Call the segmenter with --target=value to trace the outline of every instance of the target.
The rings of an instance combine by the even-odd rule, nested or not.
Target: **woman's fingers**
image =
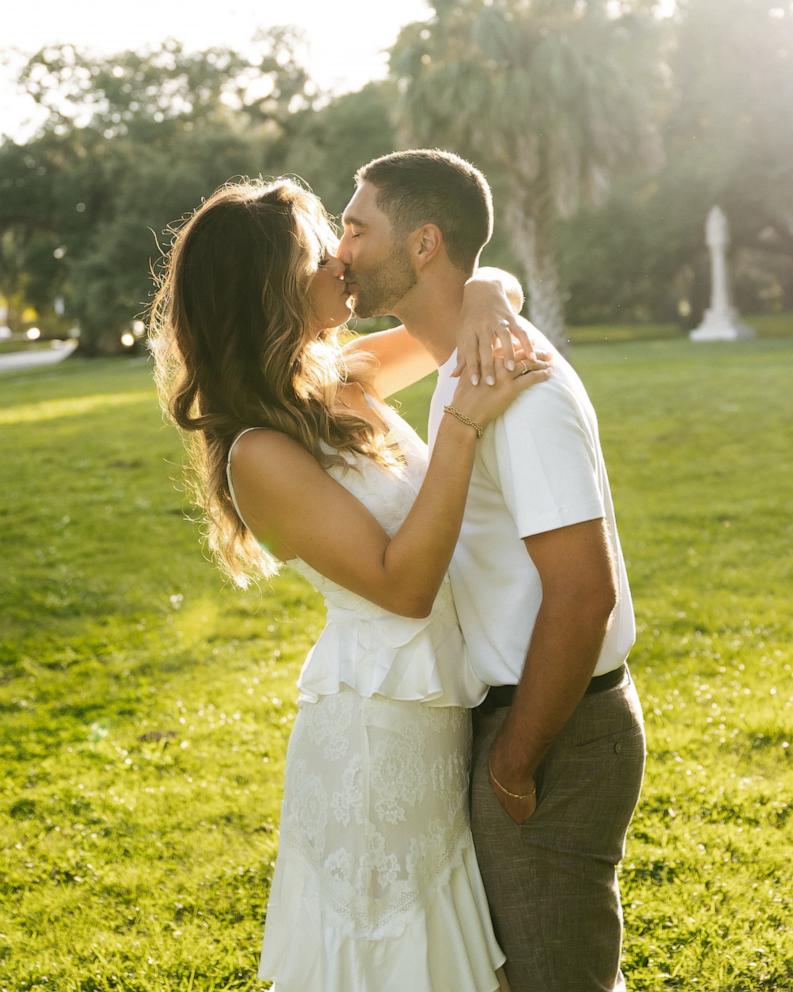
[[[498,321],[494,333],[499,341],[497,346],[500,356],[504,359],[505,367],[511,372],[515,366],[515,358],[512,334],[513,328],[518,326],[507,318],[503,318]],[[491,357],[493,353],[493,349],[491,347]]]
[[[547,362],[537,359],[523,359],[518,361],[514,371],[509,371],[506,367],[505,360],[497,356],[494,359],[495,384],[502,388],[520,391],[533,385],[546,380],[553,372],[552,366]]]
[[[474,336],[466,334],[458,350],[458,362],[453,375],[458,377],[465,369],[473,384],[477,385],[480,380],[481,370],[479,359],[481,347],[481,338],[486,335],[489,347],[489,333],[481,329]]]
[[[551,352],[535,351],[532,339],[520,321],[515,316],[511,318],[502,318],[490,330],[483,326],[473,334],[464,335],[463,342],[458,349],[458,360],[451,377],[458,378],[465,372],[475,386],[480,380],[491,386],[495,383],[495,358],[502,358],[507,371],[512,371],[521,360],[551,362],[553,357]]]
[[[494,331],[492,328],[478,338],[478,358],[482,381],[487,385],[492,386],[495,382],[495,369],[493,347],[493,337]]]
[[[550,367],[550,363],[547,361],[532,357],[534,358],[520,358],[516,365],[515,377],[520,377],[532,371],[542,370]]]
[[[521,324],[515,321],[512,330],[522,349],[525,353],[525,357],[531,358],[535,358],[536,354],[534,349],[534,345],[529,335]]]
[[[494,388],[486,388],[475,386],[466,378],[460,379],[453,398],[456,406],[483,427],[502,414],[516,398],[526,389],[543,382],[551,373],[551,369],[537,362],[538,367],[523,373],[506,370],[503,359],[496,357],[494,361]]]
[[[523,331],[515,315],[512,314],[499,320],[493,332],[497,339],[495,348],[491,345],[489,354],[480,355],[483,376],[489,385],[493,385],[491,365],[495,353],[502,358],[508,371],[512,371],[518,359],[518,353],[527,351],[524,342],[528,340],[531,350],[531,342]],[[533,349],[530,354],[533,358]],[[488,380],[488,374],[492,377]]]
[[[553,373],[552,367],[536,367],[525,372],[514,375],[513,378],[516,381],[519,392],[534,385],[547,380]]]

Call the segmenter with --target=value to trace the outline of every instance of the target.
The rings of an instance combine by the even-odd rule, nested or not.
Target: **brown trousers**
[[[508,958],[505,968],[512,992],[621,992],[625,987],[620,967],[622,916],[616,868],[623,855],[626,832],[640,792],[646,751],[642,709],[629,674],[618,687],[584,697],[537,770],[537,810],[525,824],[517,825],[504,811],[489,785],[487,767],[489,749],[508,711],[475,709],[471,787],[471,814],[473,837],[499,943]]]

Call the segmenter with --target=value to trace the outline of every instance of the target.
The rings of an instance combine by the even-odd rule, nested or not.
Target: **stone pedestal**
[[[729,276],[727,267],[726,250],[729,243],[729,231],[726,217],[721,209],[715,205],[709,213],[706,225],[706,242],[709,248],[711,263],[711,305],[707,310],[700,326],[691,331],[689,336],[692,341],[708,341],[745,339],[754,337],[754,331],[741,321],[736,311],[730,303]]]

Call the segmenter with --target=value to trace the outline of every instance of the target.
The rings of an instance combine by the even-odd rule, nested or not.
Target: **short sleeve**
[[[600,459],[595,415],[582,386],[580,394],[558,376],[523,392],[495,423],[491,441],[494,448],[494,465],[503,497],[521,538],[606,516],[601,482]]]

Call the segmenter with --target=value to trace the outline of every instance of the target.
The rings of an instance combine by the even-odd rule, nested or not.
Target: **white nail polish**
[[[488,375],[486,379],[486,381],[489,386],[493,386],[495,384],[495,380],[493,376],[492,375]]]
[[[471,381],[474,386],[478,385],[479,381],[479,376],[475,374],[471,376]]]

